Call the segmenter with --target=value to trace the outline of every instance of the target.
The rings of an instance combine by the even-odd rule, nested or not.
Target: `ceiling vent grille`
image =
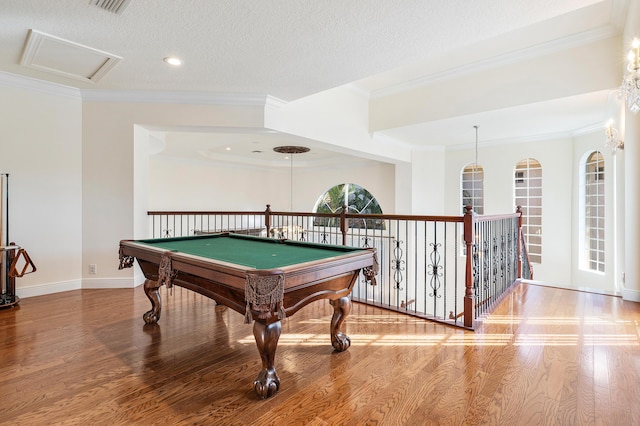
[[[90,0],[89,3],[105,10],[112,13],[121,14],[124,10],[130,4],[131,0]]]

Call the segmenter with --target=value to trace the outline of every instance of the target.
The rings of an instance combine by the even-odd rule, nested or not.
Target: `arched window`
[[[348,183],[334,186],[327,191],[318,199],[314,208],[314,212],[323,213],[341,213],[343,206],[347,205],[347,213],[358,214],[383,214],[382,210],[379,204],[373,195],[366,189],[356,184]],[[366,219],[350,220],[349,227],[355,228],[384,229],[384,224],[382,220]],[[338,220],[327,218],[315,218],[314,225],[319,226],[338,226]]]
[[[531,262],[540,264],[542,252],[542,168],[540,163],[536,159],[528,158],[518,162],[515,167],[514,172],[514,195],[515,205],[522,207],[522,214],[523,231],[527,244],[528,251]]]
[[[605,170],[604,157],[599,151],[595,151],[587,157],[584,168],[584,233],[585,260],[584,264],[591,270],[600,272],[604,272],[605,268],[605,188],[604,184],[605,174]]]
[[[483,168],[479,165],[472,164],[466,166],[463,170],[461,176],[462,200],[462,213],[465,214],[465,206],[470,205],[473,207],[473,211],[478,214],[484,214],[484,193],[483,189],[484,175]]]

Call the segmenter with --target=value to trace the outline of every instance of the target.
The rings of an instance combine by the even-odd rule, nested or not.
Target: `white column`
[[[640,166],[640,114],[634,114],[625,106],[625,122],[624,139],[625,143],[624,156],[625,171],[624,176],[625,181],[624,200],[620,200],[624,205],[624,233],[625,237],[624,250],[624,280],[623,299],[640,302]],[[640,2],[629,2],[629,8],[623,40],[623,51],[626,55],[633,37],[640,36]]]
[[[624,203],[625,216],[624,227],[625,240],[624,248],[625,252],[624,261],[624,282],[623,299],[640,301],[640,166],[640,146],[640,115],[634,115],[627,110],[625,122],[625,172],[624,176],[625,182],[624,200],[620,200]]]

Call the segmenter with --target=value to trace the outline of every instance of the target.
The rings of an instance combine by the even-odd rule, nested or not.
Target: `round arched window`
[[[343,209],[343,205],[347,207],[347,213],[356,214],[383,214],[382,210],[379,204],[373,195],[366,189],[356,184],[348,183],[334,186],[319,197],[314,208],[314,212],[321,213],[341,213]],[[376,219],[358,218],[349,220],[349,228],[358,228],[384,229],[384,222],[380,219]],[[338,226],[338,221],[334,218],[327,218],[317,217],[313,223],[317,226]]]

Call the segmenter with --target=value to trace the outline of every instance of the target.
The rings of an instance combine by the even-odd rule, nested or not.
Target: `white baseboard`
[[[144,276],[140,275],[132,278],[85,278],[82,281],[82,289],[97,289],[120,288],[134,288],[144,282]]]
[[[67,291],[83,289],[96,289],[119,288],[134,288],[144,283],[144,275],[140,274],[130,278],[98,278],[82,279],[59,282],[34,285],[27,287],[16,287],[16,294],[20,299],[57,293]]]
[[[534,280],[520,280],[524,283],[543,286],[556,288],[569,290],[580,291],[590,293],[612,296],[619,297],[623,294],[619,291],[614,291],[598,289],[588,287],[572,286],[566,286],[557,284]]]
[[[640,302],[640,291],[637,290],[625,289],[622,292],[622,296],[623,300],[627,301]]]
[[[78,279],[79,280],[73,280],[60,282],[41,284],[25,287],[16,287],[16,294],[20,299],[25,298],[39,296],[61,292],[82,289],[82,280]]]

